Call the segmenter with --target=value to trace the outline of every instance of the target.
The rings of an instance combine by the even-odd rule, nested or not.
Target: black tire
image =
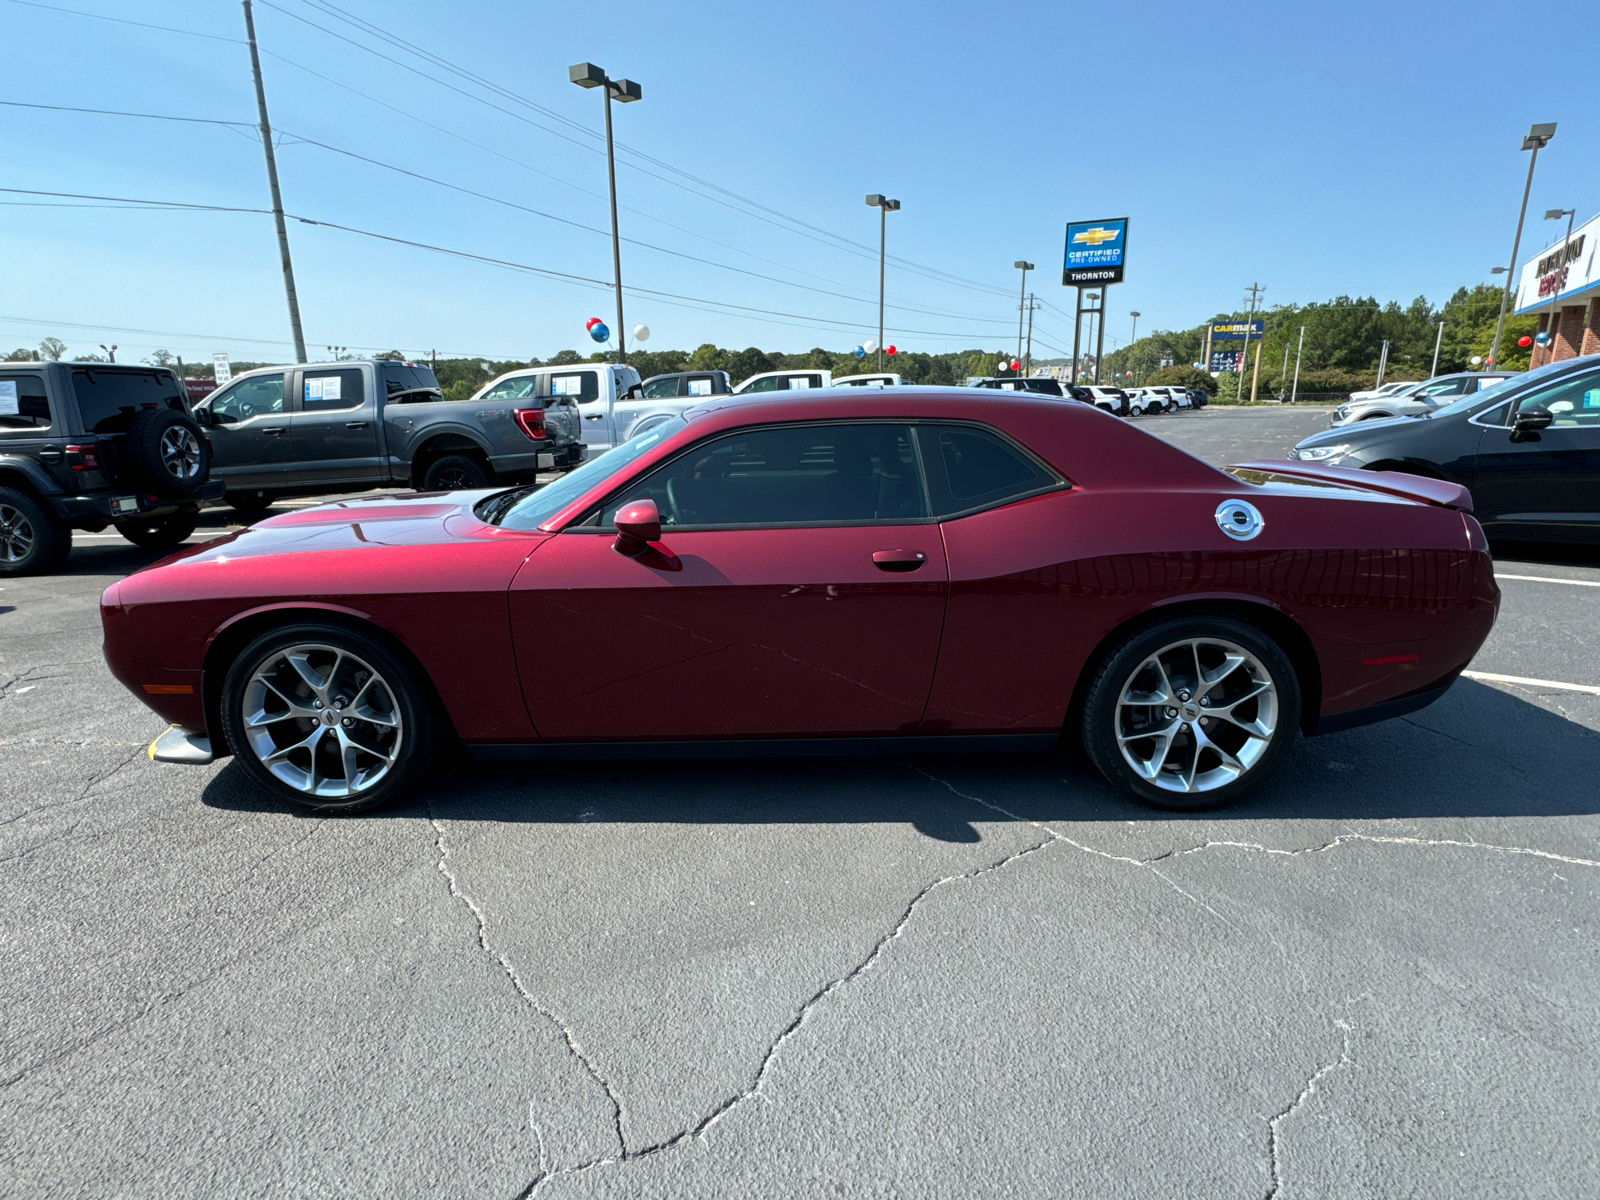
[[[198,423],[187,414],[168,407],[141,410],[131,419],[124,443],[122,457],[124,466],[131,476],[131,482],[141,485],[163,499],[192,499],[209,477],[210,453],[206,439]]]
[[[1298,733],[1302,702],[1296,672],[1284,651],[1257,627],[1231,616],[1199,614],[1168,620],[1137,631],[1115,645],[1096,667],[1083,706],[1079,738],[1089,758],[1106,778],[1154,807],[1193,812],[1231,803],[1268,774]],[[1219,647],[1201,645],[1198,667],[1184,665],[1174,648],[1186,643],[1221,643],[1248,656],[1247,662],[1199,687],[1194,680],[1200,671],[1220,670],[1225,660]],[[1124,695],[1160,696],[1160,678],[1148,663],[1159,660],[1165,665],[1172,704],[1120,704]],[[1236,709],[1242,722],[1269,734],[1255,737],[1232,719]],[[1147,726],[1156,732],[1147,738],[1131,737]],[[1143,762],[1146,771],[1137,770],[1130,758]],[[1271,686],[1252,693],[1262,681]]]
[[[135,545],[148,550],[170,550],[184,542],[194,531],[197,525],[197,514],[193,512],[177,512],[162,516],[152,517],[117,523],[115,527],[124,538]]]
[[[51,513],[31,495],[18,489],[0,486],[0,577],[47,573],[57,569],[71,550],[71,529]]]
[[[278,798],[304,810],[334,815],[371,811],[393,801],[423,777],[438,754],[439,726],[428,687],[411,665],[376,638],[356,628],[334,623],[307,622],[278,627],[256,638],[240,652],[228,670],[220,697],[223,731],[238,762],[254,780]],[[324,722],[326,734],[313,744],[314,751],[285,749],[318,730],[312,720],[293,716],[285,692],[304,703],[308,712],[325,711],[344,698],[350,716]],[[310,669],[326,681],[327,701],[317,700],[318,692],[286,663],[285,652],[295,647],[319,647],[305,658]],[[349,721],[349,733],[366,753],[358,758],[355,791],[351,791],[339,749],[347,739],[338,736]],[[247,730],[244,713],[248,703],[262,716],[281,710],[285,715],[275,722],[259,722]],[[399,722],[391,727],[359,720],[359,711],[378,710]],[[263,762],[263,747],[266,754],[287,753],[277,765],[282,777]],[[316,794],[319,767],[324,790],[344,784],[346,794]],[[371,783],[361,784],[362,772],[388,762]],[[255,683],[260,671],[285,691],[277,692]],[[376,692],[365,691],[372,677],[363,678],[363,669],[376,675]]]
[[[225,494],[225,502],[239,513],[256,514],[266,511],[275,500],[275,495],[267,490],[255,489],[254,490],[232,491]]]
[[[484,463],[472,457],[462,454],[451,454],[442,457],[430,465],[424,476],[421,491],[434,491],[468,490],[489,487],[492,483],[492,474]]]

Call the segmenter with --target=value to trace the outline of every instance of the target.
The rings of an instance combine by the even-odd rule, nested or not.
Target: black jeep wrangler
[[[221,498],[224,484],[209,481],[211,446],[190,413],[184,388],[171,370],[152,367],[63,362],[59,363],[0,363],[0,576],[38,573],[56,569],[71,549],[71,530],[101,531],[110,525],[135,545],[152,549],[173,549],[194,531],[201,500]]]

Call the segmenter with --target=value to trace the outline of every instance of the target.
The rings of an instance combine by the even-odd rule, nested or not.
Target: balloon
[[[1470,360],[1470,364],[1475,367],[1481,365],[1484,361],[1482,357],[1474,356]]]
[[[633,330],[633,335],[637,343],[643,343],[648,341],[650,336],[650,329],[646,326],[641,324],[635,326]]]
[[[1518,339],[1518,346],[1525,348],[1532,345],[1534,339],[1528,335],[1524,335]],[[1541,335],[1541,342],[1543,339],[1543,335]]]
[[[859,359],[864,358],[867,352],[864,347],[858,345],[852,352],[854,356]]]
[[[602,324],[602,319],[597,317],[590,317],[585,323],[585,329],[591,331],[598,324]]]
[[[594,341],[602,343],[609,340],[610,332],[607,326],[601,321],[596,320],[589,328],[589,332],[591,337]]]
[[[1014,371],[1019,370],[1020,366],[1018,360],[1014,359],[1010,361],[1010,369]]]
[[[897,347],[891,344],[885,348],[885,353],[891,357],[897,353]]]
[[[869,354],[874,352],[878,348],[877,343],[873,340],[869,339],[863,343],[863,350]]]
[[[1545,331],[1541,331],[1536,335],[1535,340],[1542,345],[1549,341],[1549,334]],[[1528,342],[1526,338],[1519,340],[1519,345],[1527,345]]]

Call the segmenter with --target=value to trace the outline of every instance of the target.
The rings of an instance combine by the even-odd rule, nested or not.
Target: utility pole
[[[1098,294],[1097,310],[1099,314],[1097,333],[1097,339],[1096,358],[1093,383],[1097,386],[1101,383],[1102,362],[1104,357],[1105,319],[1105,306],[1107,298],[1107,285],[1102,285]]]
[[[1390,339],[1384,339],[1382,343],[1380,357],[1374,389],[1381,388],[1386,370],[1390,344]]]
[[[1281,397],[1281,384],[1282,376],[1288,373],[1287,364],[1289,349],[1285,341],[1284,357],[1278,382],[1279,394]]]
[[[1072,383],[1077,384],[1080,373],[1080,341],[1083,313],[1083,287],[1076,287],[1075,318],[1071,372]]]
[[[1299,342],[1296,354],[1296,363],[1290,400],[1291,404],[1296,400],[1298,389],[1298,379],[1300,372],[1303,349],[1305,326],[1300,326]]]
[[[1130,337],[1129,374],[1133,375],[1135,358],[1133,348],[1136,342],[1137,321],[1141,314],[1137,311],[1131,311],[1132,325]],[[1134,374],[1135,385],[1138,379]]]
[[[1499,366],[1498,348],[1502,332],[1516,268],[1516,263],[1532,180],[1539,150],[1549,143],[1556,129],[1556,123],[1534,124],[1523,140],[1522,149],[1532,151],[1510,262],[1506,271],[1507,276],[1489,356],[1491,367]]]
[[[1026,351],[1024,361],[1023,376],[1031,376],[1031,339],[1034,311],[1040,306],[1035,296],[1030,293],[1027,299],[1027,328]]]
[[[1023,356],[1023,311],[1026,300],[1026,275],[1028,271],[1034,269],[1034,264],[1023,260],[1016,260],[1013,266],[1021,271],[1021,287],[1019,293],[1019,320],[1017,354],[1019,361]]]
[[[272,209],[278,239],[293,341],[298,363],[305,363],[307,358],[280,189],[254,26],[251,0],[242,0],[243,10],[258,108],[260,133],[268,176]]]
[[[1439,324],[1436,336],[1436,342],[1429,379],[1433,379],[1437,374],[1437,366],[1440,354],[1442,339],[1442,333],[1445,326],[1445,322],[1441,320]]]
[[[1256,309],[1260,292],[1266,290],[1264,286],[1253,283],[1250,288],[1250,307],[1246,325],[1245,341],[1239,366],[1239,371],[1236,389],[1236,402],[1242,402],[1242,394],[1243,378],[1249,357],[1250,339],[1253,328],[1254,313]]]

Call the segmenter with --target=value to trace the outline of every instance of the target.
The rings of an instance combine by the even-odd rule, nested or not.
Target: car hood
[[[1389,429],[1413,427],[1417,418],[1409,415],[1385,419],[1371,419],[1339,425],[1313,434],[1296,443],[1296,448],[1321,446],[1348,442],[1354,437],[1363,437]]]
[[[504,488],[466,491],[373,496],[332,502],[267,518],[231,534],[179,552],[148,569],[184,560],[195,562],[325,550],[344,550],[376,546],[418,546],[485,537],[509,536],[509,532],[479,520],[473,512],[474,504]]]

